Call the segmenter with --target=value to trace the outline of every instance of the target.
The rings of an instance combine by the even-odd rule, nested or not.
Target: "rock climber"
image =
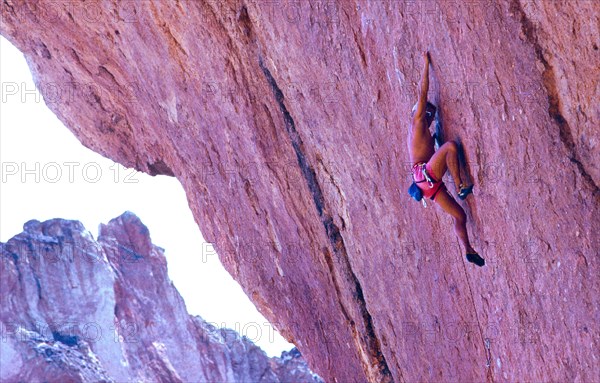
[[[429,128],[435,117],[436,107],[427,100],[429,85],[429,73],[430,57],[427,51],[423,53],[425,64],[420,84],[420,92],[417,104],[413,108],[411,115],[412,121],[409,133],[408,144],[409,155],[412,166],[412,174],[414,182],[412,188],[418,187],[417,193],[434,201],[454,218],[454,230],[465,247],[467,260],[481,267],[485,265],[485,260],[474,250],[469,241],[466,225],[466,214],[462,208],[449,193],[442,180],[444,174],[449,171],[456,185],[458,197],[463,201],[472,191],[473,185],[468,186],[463,184],[460,173],[458,153],[459,147],[457,143],[453,141],[446,142],[436,151],[434,145],[434,138],[430,133]]]

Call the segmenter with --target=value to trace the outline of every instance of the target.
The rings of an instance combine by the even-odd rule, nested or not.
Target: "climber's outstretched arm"
[[[429,66],[430,62],[429,53],[426,51],[423,56],[424,56],[425,65],[422,76],[420,84],[420,92],[418,101],[417,108],[413,117],[415,120],[424,118],[427,103],[427,99],[429,84]]]

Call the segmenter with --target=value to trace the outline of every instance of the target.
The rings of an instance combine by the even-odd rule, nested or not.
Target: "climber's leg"
[[[460,172],[458,153],[458,145],[453,141],[449,141],[441,146],[430,159],[429,163],[434,173],[434,177],[439,180],[441,180],[446,171],[449,171],[455,183],[458,192],[462,183]]]
[[[457,235],[465,247],[466,253],[475,253],[475,250],[471,247],[468,236],[466,225],[467,218],[465,213],[461,206],[452,198],[446,189],[439,191],[435,198],[435,202],[439,204],[443,209],[453,217],[454,221],[454,229]]]
[[[459,204],[452,198],[445,188],[441,190],[435,198],[435,201],[447,212],[454,218],[454,228],[457,235],[465,247],[466,253],[466,259],[470,262],[475,264],[481,267],[485,265],[485,260],[471,247],[466,226],[466,214]]]

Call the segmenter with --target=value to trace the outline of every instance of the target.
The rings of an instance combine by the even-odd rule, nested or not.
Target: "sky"
[[[84,147],[47,107],[35,86],[23,55],[6,38],[0,37],[0,81],[2,88],[0,107],[0,241],[4,242],[22,231],[23,224],[31,219],[44,220],[58,218],[80,220],[97,239],[98,225],[129,211],[135,213],[149,229],[153,243],[165,249],[170,278],[184,299],[189,313],[200,316],[218,327],[231,327],[251,339],[270,356],[279,356],[283,350],[288,350],[294,346],[283,339],[257,310],[238,284],[225,270],[211,245],[205,242],[188,206],[183,188],[175,178],[163,176],[153,177],[121,166]]]

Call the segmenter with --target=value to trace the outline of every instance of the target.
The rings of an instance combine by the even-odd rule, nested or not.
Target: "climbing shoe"
[[[480,267],[484,266],[485,264],[485,260],[476,253],[467,253],[466,256],[467,260],[471,263],[473,263]]]
[[[458,192],[458,197],[462,200],[466,199],[468,195],[472,193],[472,190],[474,186],[475,185],[465,186],[461,184],[460,186],[460,190]]]

